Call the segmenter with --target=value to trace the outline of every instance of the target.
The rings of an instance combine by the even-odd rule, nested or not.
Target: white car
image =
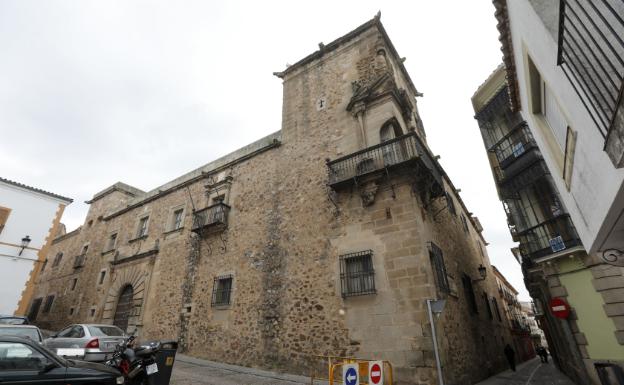
[[[65,328],[59,332],[44,340],[44,345],[61,356],[74,357],[86,361],[102,362],[107,360],[115,350],[117,345],[123,341],[126,337],[125,333],[119,328],[113,325],[95,324],[74,324]]]
[[[18,337],[27,338],[31,340],[41,344],[43,340],[42,334],[38,327],[31,325],[18,325],[0,324],[0,336],[14,336]]]

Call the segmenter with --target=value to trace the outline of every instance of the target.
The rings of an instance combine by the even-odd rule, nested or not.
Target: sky
[[[75,199],[62,218],[69,231],[82,224],[89,206],[83,202],[118,180],[147,191],[281,128],[282,81],[271,74],[317,50],[320,42],[328,43],[372,18],[379,10],[386,29],[418,90],[425,95],[417,100],[429,144],[461,194],[469,210],[480,218],[491,261],[520,292],[521,299],[529,300],[519,266],[509,249],[517,245],[511,240],[469,98],[502,60],[493,6],[490,1],[365,1],[125,1],[1,0],[0,13],[0,176]]]

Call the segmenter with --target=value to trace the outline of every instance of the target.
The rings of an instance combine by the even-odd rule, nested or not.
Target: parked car
[[[39,343],[43,343],[43,339],[42,334],[38,327],[31,325],[10,325],[0,324],[0,336],[15,336],[24,338],[28,338],[34,341]]]
[[[124,384],[124,377],[115,369],[102,364],[69,360],[63,359],[41,345],[27,338],[0,336],[0,384],[5,385],[41,384],[52,385],[81,384],[118,385]]]
[[[28,317],[24,316],[6,315],[0,315],[0,324],[21,325],[26,325],[30,324],[29,321]]]
[[[119,328],[113,325],[93,324],[74,324],[65,328],[58,333],[44,340],[44,345],[58,354],[75,357],[87,361],[102,362],[111,357],[117,345],[125,340],[125,333]],[[64,349],[71,349],[70,351],[62,350]]]

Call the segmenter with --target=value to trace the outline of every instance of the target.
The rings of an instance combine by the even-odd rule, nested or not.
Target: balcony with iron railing
[[[230,206],[222,202],[217,203],[202,209],[198,210],[193,213],[193,221],[192,230],[193,232],[203,234],[204,232],[219,231],[227,227],[228,221],[228,215],[230,210]]]
[[[523,121],[507,134],[489,148],[489,151],[491,151],[495,154],[500,166],[503,170],[509,167],[515,160],[520,158],[526,154],[532,149],[537,147],[534,139],[528,127],[527,123]]]
[[[414,131],[401,136],[328,162],[327,166],[329,170],[329,185],[335,189],[352,183],[365,176],[379,172],[386,172],[410,164],[422,166],[432,178],[435,185],[434,196],[443,195],[443,187],[442,176],[435,161],[429,153]]]
[[[552,218],[535,226],[525,230],[518,234],[520,245],[520,250],[523,256],[532,260],[554,254],[560,253],[578,247],[582,247],[582,244],[569,215],[565,214],[558,217]]]
[[[82,254],[74,257],[74,259],[73,268],[76,269],[84,266],[86,261],[86,254]]]
[[[622,95],[624,88],[624,2],[620,0],[560,0],[557,63],[561,68],[604,138],[608,140],[617,124],[616,132],[624,130],[624,119],[616,119],[618,110],[622,108]]]

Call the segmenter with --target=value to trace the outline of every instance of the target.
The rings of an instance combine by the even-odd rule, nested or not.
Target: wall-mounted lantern
[[[25,249],[26,249],[31,241],[31,240],[28,234],[21,240],[21,247],[20,251],[18,255],[21,256],[24,250]]]
[[[487,275],[487,269],[481,263],[478,268],[478,271],[481,278],[477,279],[474,279],[473,282],[476,282],[481,281],[485,279]]]

